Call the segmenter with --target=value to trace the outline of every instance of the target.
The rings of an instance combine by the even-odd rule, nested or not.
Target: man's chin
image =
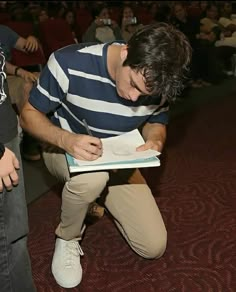
[[[130,98],[122,96],[121,98],[125,99],[126,100],[130,100]]]
[[[118,89],[117,92],[120,98],[127,100],[129,100],[131,99],[126,96],[121,92],[120,93]]]

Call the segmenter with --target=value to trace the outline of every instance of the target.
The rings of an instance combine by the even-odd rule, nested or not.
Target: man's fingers
[[[161,152],[162,148],[163,148],[163,144],[162,142],[158,140],[159,141],[148,141],[144,144],[136,148],[136,151],[144,151],[150,149],[160,152]]]
[[[136,148],[136,151],[144,151],[150,149],[148,145],[146,144],[144,144]]]
[[[102,149],[97,147],[97,146],[90,144],[87,149],[85,149],[86,151],[92,154],[94,154],[98,156],[101,156],[102,154]]]
[[[92,161],[98,159],[101,155],[94,154],[83,149],[79,149],[81,150],[79,152],[75,154],[75,158],[81,160],[85,160]]]

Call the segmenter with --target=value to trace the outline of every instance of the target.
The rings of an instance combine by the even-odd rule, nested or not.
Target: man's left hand
[[[162,151],[163,145],[162,141],[160,140],[150,140],[146,141],[146,143],[136,148],[137,151],[144,151],[150,149],[160,152]]]

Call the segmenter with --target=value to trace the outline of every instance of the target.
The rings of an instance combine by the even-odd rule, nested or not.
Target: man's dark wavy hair
[[[128,52],[127,57],[122,66],[129,66],[137,72],[141,72],[145,80],[146,89],[153,95],[160,95],[165,96],[169,101],[173,101],[177,95],[181,92],[184,87],[184,81],[188,71],[188,66],[191,60],[192,53],[192,49],[185,35],[173,26],[162,22],[154,24],[147,25],[138,30],[131,38],[128,42]]]

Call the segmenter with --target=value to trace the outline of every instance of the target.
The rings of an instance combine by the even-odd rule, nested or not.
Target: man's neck
[[[116,78],[116,70],[119,65],[121,61],[120,53],[121,49],[121,45],[120,45],[113,44],[108,47],[107,58],[107,67],[110,76],[115,82]]]

